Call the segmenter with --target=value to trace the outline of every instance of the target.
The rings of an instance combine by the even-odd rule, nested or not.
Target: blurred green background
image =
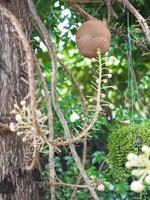
[[[106,100],[113,104],[113,109],[105,109],[105,115],[100,115],[94,128],[91,132],[91,136],[88,139],[88,148],[87,171],[88,175],[96,178],[100,180],[105,184],[106,190],[102,193],[98,193],[101,200],[137,200],[139,199],[146,200],[150,199],[149,194],[150,192],[148,187],[144,194],[137,195],[130,191],[129,185],[131,181],[131,177],[122,180],[113,174],[113,167],[108,160],[111,153],[108,148],[108,137],[112,131],[120,128],[120,122],[128,120],[131,124],[138,123],[143,123],[149,119],[150,113],[150,59],[150,45],[147,41],[141,29],[134,16],[124,6],[113,1],[112,7],[116,15],[110,19],[109,28],[114,27],[116,31],[111,31],[112,39],[110,48],[108,53],[103,56],[106,59],[110,57],[114,61],[107,64],[112,73],[112,77],[108,84],[117,86],[117,90],[108,89],[106,92]],[[79,82],[82,89],[86,97],[94,94],[94,90],[91,86],[92,77],[95,72],[95,68],[91,60],[82,56],[78,51],[75,39],[75,35],[79,27],[85,20],[71,8],[67,2],[54,0],[36,0],[35,2],[38,13],[52,36],[56,49],[58,55],[68,67]],[[60,104],[69,125],[72,130],[76,129],[80,131],[80,127],[83,122],[83,116],[80,98],[78,92],[60,65],[58,77],[58,86],[57,90],[60,97]],[[62,148],[60,153],[56,154],[56,168],[57,176],[65,182],[71,183],[75,183],[79,172],[71,155],[68,148]],[[32,38],[33,42],[33,46],[37,57],[40,61],[41,67],[45,78],[49,88],[51,87],[51,60],[48,55],[47,50],[35,31],[33,30]],[[101,20],[107,20],[108,13],[106,4],[102,1],[101,3],[79,4],[91,15]],[[139,12],[146,18],[149,25],[150,4],[149,0],[137,0],[131,1]],[[45,148],[41,157],[43,179],[48,180],[48,148]],[[73,190],[59,186],[57,190],[57,199],[68,200]],[[55,137],[59,137],[63,135],[63,131],[61,125],[56,116],[54,125],[55,129]],[[77,200],[91,199],[87,190],[77,190]],[[41,99],[41,106],[46,113],[44,97],[44,92],[39,89],[39,96]],[[82,156],[83,145],[79,143],[76,146],[77,152]],[[78,115],[78,119],[72,121],[71,117],[74,112]],[[90,104],[88,97],[87,99],[87,105]],[[89,110],[89,116],[93,115]],[[113,137],[109,141],[113,143]],[[49,195],[47,192],[47,199],[49,199]],[[39,87],[37,80],[37,86]]]

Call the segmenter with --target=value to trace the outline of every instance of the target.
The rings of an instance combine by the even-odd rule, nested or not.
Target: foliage
[[[113,171],[114,176],[115,176],[121,179],[122,178],[127,179],[129,176],[130,175],[129,170],[126,169],[125,164],[127,160],[127,155],[131,152],[138,154],[141,150],[141,147],[144,145],[150,145],[150,122],[148,121],[149,122],[144,122],[140,124],[132,124],[127,126],[119,127],[113,130],[108,139],[109,158],[109,162]]]
[[[128,183],[124,179],[129,177],[129,171],[125,169],[126,156],[130,151],[138,153],[142,144],[149,144],[149,122],[145,122],[139,125],[139,123],[150,116],[149,102],[150,96],[149,90],[150,86],[150,73],[149,75],[150,65],[149,54],[146,54],[148,50],[148,45],[136,22],[135,18],[129,14],[129,28],[127,25],[127,10],[116,3],[113,3],[113,9],[117,16],[111,19],[110,25],[121,31],[125,36],[112,32],[112,42],[109,52],[104,57],[113,56],[113,62],[108,64],[113,75],[112,79],[108,84],[117,86],[118,90],[116,91],[109,89],[107,93],[107,100],[111,102],[115,107],[111,110],[106,110],[105,116],[100,116],[88,140],[87,172],[89,176],[93,176],[105,183],[106,190],[99,194],[102,200],[118,200],[122,199],[129,200],[141,200],[148,200],[148,193],[141,195],[137,195],[130,191]],[[58,55],[69,68],[73,74],[80,83],[80,87],[83,89],[85,96],[93,95],[94,91],[91,87],[91,78],[95,71],[94,66],[89,59],[84,58],[80,55],[75,42],[75,34],[78,28],[84,20],[81,16],[74,11],[65,1],[49,1],[35,0],[36,5],[38,12],[49,31],[53,35],[53,40],[57,49]],[[83,116],[79,96],[76,89],[62,68],[59,67],[58,82],[57,88],[59,95],[60,104],[71,130],[75,129],[80,130],[80,125],[83,121]],[[68,148],[65,148],[56,156],[55,165],[58,178],[65,182],[74,183],[79,172],[72,157],[68,152]],[[51,61],[45,48],[41,40],[37,37],[37,33],[33,32],[34,49],[42,67],[43,73],[46,79],[48,87],[51,87]],[[79,4],[88,12],[99,19],[107,19],[107,6],[103,4]],[[148,0],[136,0],[134,4],[143,16],[147,18],[150,11],[150,5]],[[59,186],[57,190],[57,199],[69,199],[73,190]],[[45,164],[43,168],[43,179],[48,181],[48,149],[45,147],[44,154]],[[77,199],[81,200],[90,199],[87,190],[83,189],[77,191]],[[56,137],[63,135],[63,131],[61,125],[58,121],[56,116],[54,116]],[[122,127],[118,125],[121,120],[127,120],[138,123]],[[39,93],[43,110],[45,110],[45,98],[41,89]],[[83,144],[77,144],[76,148],[81,158],[82,156]],[[70,117],[74,111],[80,118],[71,123]],[[127,31],[128,27],[130,31],[131,43],[130,45]],[[132,50],[132,58],[129,59],[130,47]],[[107,156],[107,148],[109,149],[109,160]],[[134,71],[136,79],[133,79],[133,71]],[[107,147],[107,138],[109,134],[108,145]],[[87,106],[90,102],[87,99]],[[112,133],[109,132],[113,129]]]

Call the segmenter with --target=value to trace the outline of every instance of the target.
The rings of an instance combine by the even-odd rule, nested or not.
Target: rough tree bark
[[[14,103],[18,102],[26,96],[28,92],[28,86],[23,80],[23,78],[27,80],[27,72],[24,57],[24,53],[20,42],[14,29],[8,21],[3,15],[3,13],[0,13],[0,124],[9,124],[13,119],[11,113]],[[32,180],[32,174],[28,173],[20,174],[20,168],[25,166],[29,161],[29,160],[25,158],[24,154],[31,156],[30,152],[28,147],[24,145],[14,132],[13,134],[7,130],[0,128],[0,200],[39,200],[38,195],[36,191],[34,183]],[[19,20],[22,25],[27,37],[30,38],[31,25],[29,17],[29,11],[26,0],[0,0],[0,3],[10,10]]]

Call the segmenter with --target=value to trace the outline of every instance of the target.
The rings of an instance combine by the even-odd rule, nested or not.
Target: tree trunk
[[[27,95],[28,91],[28,85],[23,81],[23,77],[27,81],[27,71],[24,58],[24,53],[19,40],[13,28],[10,23],[3,15],[3,13],[0,13],[0,121],[1,125],[4,124],[8,124],[14,120],[11,112],[15,103],[20,101]],[[26,165],[29,161],[25,155],[31,158],[31,153],[28,147],[22,143],[20,138],[14,133],[8,131],[7,129],[0,127],[0,200],[38,200],[38,196],[35,195],[34,185],[31,173],[26,173],[22,174],[20,169]],[[26,0],[0,0],[0,3],[9,9],[19,20],[22,25],[27,37],[30,38],[31,25],[29,17],[29,12]]]

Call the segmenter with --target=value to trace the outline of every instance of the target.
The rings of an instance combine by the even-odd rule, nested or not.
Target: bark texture
[[[14,103],[19,102],[27,95],[28,91],[28,85],[23,81],[23,77],[27,81],[27,71],[24,58],[24,52],[18,37],[10,23],[3,15],[3,13],[0,13],[0,123],[7,124],[14,120],[11,114],[13,107]],[[0,129],[0,200],[38,200],[38,196],[35,195],[35,188],[32,179],[32,175],[25,173],[21,173],[20,168],[26,165],[30,161],[24,155],[31,157],[31,154],[28,147],[22,143],[19,137],[15,133],[11,133],[5,130]],[[8,8],[12,13],[16,15],[23,27],[23,29],[29,39],[30,37],[31,24],[29,17],[29,11],[26,0],[0,0],[0,3]]]

